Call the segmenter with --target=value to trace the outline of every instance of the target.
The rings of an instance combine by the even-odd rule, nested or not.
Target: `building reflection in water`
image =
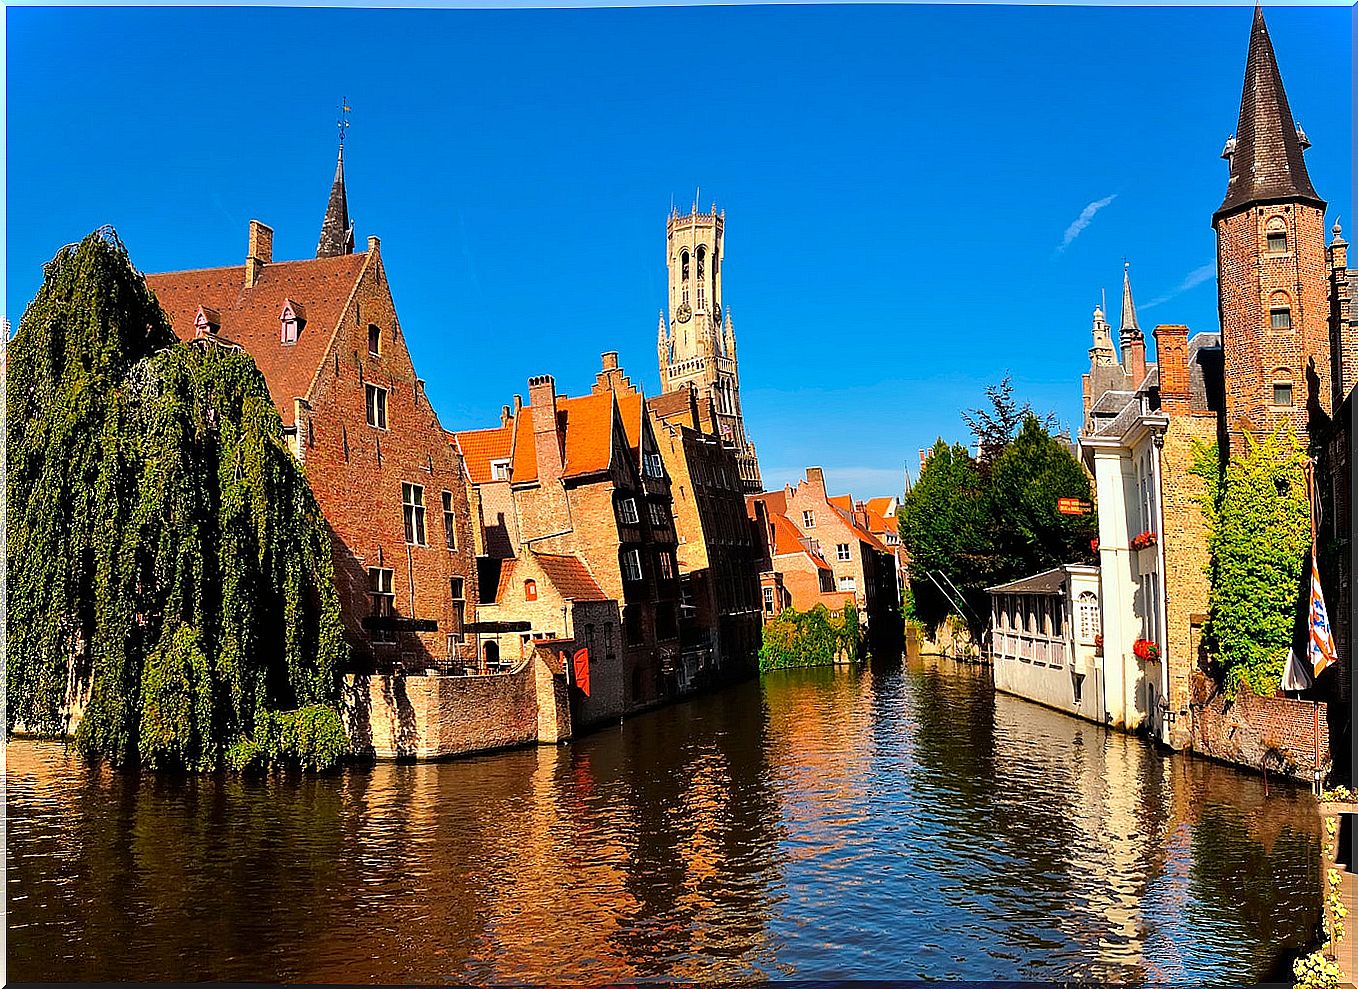
[[[1161,754],[1137,740],[992,691],[985,671],[931,659],[900,666],[782,673],[665,709],[560,747],[522,750],[434,765],[383,765],[322,779],[139,778],[81,766],[58,746],[21,742],[8,746],[9,974],[21,980],[215,979],[341,982],[598,982],[653,978],[723,982],[760,977],[1202,981],[1275,977],[1318,920],[1317,827],[1306,792],[1273,786],[1222,765]]]

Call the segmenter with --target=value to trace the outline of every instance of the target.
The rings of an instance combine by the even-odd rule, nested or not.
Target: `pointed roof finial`
[[[354,230],[349,218],[343,166],[343,153],[344,141],[349,123],[348,116],[350,109],[345,99],[341,101],[339,118],[337,122],[339,131],[339,146],[337,158],[337,165],[317,247],[316,257],[331,257],[352,254],[354,246]]]
[[[1124,338],[1129,334],[1140,334],[1130,283],[1129,272],[1129,263],[1124,257],[1124,274],[1120,333]]]
[[[1312,186],[1304,161],[1304,151],[1310,142],[1294,123],[1261,6],[1256,5],[1248,51],[1238,123],[1233,142],[1229,142],[1223,156],[1228,158],[1230,173],[1226,195],[1213,220],[1254,203],[1298,199],[1325,207]]]

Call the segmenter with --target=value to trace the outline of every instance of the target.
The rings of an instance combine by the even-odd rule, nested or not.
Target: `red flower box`
[[[1160,657],[1160,648],[1158,644],[1150,640],[1140,639],[1135,642],[1133,648],[1134,655],[1139,659],[1146,661],[1158,660]]]
[[[1142,550],[1156,545],[1158,538],[1157,533],[1150,531],[1145,531],[1132,538],[1130,545],[1133,550]]]

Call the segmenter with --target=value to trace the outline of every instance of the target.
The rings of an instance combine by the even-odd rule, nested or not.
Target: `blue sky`
[[[111,222],[143,271],[241,264],[251,217],[274,226],[276,258],[312,256],[334,166],[336,103],[345,95],[354,109],[346,153],[349,199],[359,245],[379,234],[404,332],[445,427],[489,426],[530,375],[548,372],[572,395],[587,389],[603,350],[619,349],[624,368],[651,393],[658,389],[654,330],[664,295],[664,220],[670,204],[715,203],[727,213],[725,297],[736,327],[747,429],[757,443],[766,486],[793,481],[807,463],[825,466],[832,488],[865,496],[899,491],[902,467],[938,436],[965,438],[959,415],[1008,369],[1021,396],[1077,427],[1091,311],[1105,288],[1113,309],[1126,255],[1145,328],[1172,321],[1205,331],[1217,327],[1212,216],[1225,191],[1226,163],[1217,157],[1236,123],[1251,15],[1249,8],[1114,8],[878,5],[537,10],[156,9],[9,9],[7,14],[7,313],[16,322],[57,248]],[[1306,158],[1315,187],[1350,226],[1350,12],[1343,8],[1271,8],[1266,11],[1293,111],[1314,143]]]

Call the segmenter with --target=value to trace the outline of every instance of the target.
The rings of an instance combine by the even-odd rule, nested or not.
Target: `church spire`
[[[1106,322],[1103,306],[1096,306],[1093,314],[1092,337],[1092,346],[1089,352],[1091,366],[1115,366],[1119,364],[1118,358],[1112,341],[1110,325]]]
[[[346,101],[341,104],[341,115],[338,122],[339,132],[339,147],[336,170],[316,252],[318,258],[352,254],[354,246],[354,230],[349,218],[343,166],[343,150],[345,133],[349,125],[348,114],[350,110]]]
[[[1120,336],[1124,343],[1130,334],[1141,335],[1141,330],[1138,323],[1129,277],[1129,262],[1124,261],[1124,276],[1122,294]]]
[[[1289,199],[1300,199],[1324,207],[1311,183],[1302,155],[1309,142],[1292,117],[1261,7],[1256,5],[1248,53],[1237,130],[1228,141],[1222,155],[1231,165],[1226,195],[1213,220],[1250,204]]]

